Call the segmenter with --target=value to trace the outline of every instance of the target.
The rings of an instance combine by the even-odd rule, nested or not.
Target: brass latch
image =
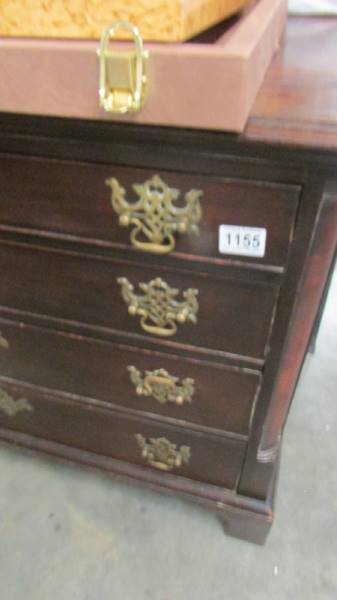
[[[140,110],[146,99],[148,91],[147,62],[148,64],[149,53],[143,49],[143,43],[138,28],[125,21],[115,21],[103,32],[98,53],[100,62],[99,69],[99,91],[100,105],[108,112],[123,114]],[[118,30],[124,30],[131,34],[134,44],[134,50],[128,51],[109,51],[109,44]]]

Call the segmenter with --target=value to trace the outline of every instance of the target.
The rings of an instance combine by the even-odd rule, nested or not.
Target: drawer
[[[176,269],[158,267],[72,252],[62,252],[46,248],[3,242],[0,246],[0,305],[12,308],[107,329],[133,336],[133,340],[146,337],[156,343],[182,347],[191,346],[202,351],[213,351],[221,355],[240,357],[249,361],[262,363],[266,352],[278,287],[269,283],[253,282],[242,279],[227,279],[225,275],[216,277],[201,273],[197,275]],[[132,301],[122,297],[124,278],[134,286],[140,308],[132,315]],[[152,282],[159,276],[169,288],[155,285],[145,293],[138,284]],[[188,290],[197,290],[198,309],[195,305],[195,298],[188,298]],[[163,326],[152,327],[154,320]],[[175,290],[180,290],[176,297],[171,298]],[[146,311],[146,318],[140,315],[141,310]],[[186,317],[186,323],[179,322]]]
[[[174,247],[172,251],[175,256],[220,263],[228,259],[280,267],[285,264],[295,219],[300,188],[296,186],[171,172],[67,161],[5,155],[0,156],[0,185],[1,227],[32,230],[42,235],[56,235],[122,249],[139,249],[139,242],[143,243],[139,252],[153,249],[153,237],[157,235],[157,246],[164,225],[176,219],[173,206],[177,205],[182,209],[195,201],[185,194],[193,189],[201,191],[200,203],[202,211],[198,233],[174,234]],[[267,236],[265,255],[261,257],[220,254],[218,248],[219,228],[221,224],[265,229]],[[136,216],[143,226],[137,231],[135,225],[124,227],[119,226],[119,217],[125,222],[135,217],[134,210],[123,216],[114,212],[111,201],[112,189],[105,184],[107,180],[114,177],[125,190],[125,199],[131,206],[139,197],[132,185],[151,181],[154,175],[159,175],[164,184],[180,191],[180,197],[174,201],[160,189],[152,184],[146,188],[144,206],[138,207]],[[160,214],[152,212],[154,205],[149,199],[149,193],[162,192],[159,204]],[[165,236],[159,245],[165,253],[170,247]],[[148,237],[144,237],[144,222],[152,233],[150,245]],[[188,214],[183,220],[190,222],[195,218]],[[133,245],[129,239],[133,235]]]
[[[123,416],[117,412],[100,409],[87,403],[70,401],[54,394],[46,393],[28,386],[13,384],[0,380],[0,427],[28,434],[68,446],[155,469],[165,470],[173,474],[233,489],[239,476],[244,458],[246,442],[213,436],[208,436],[161,424],[155,424],[149,420]]]
[[[0,348],[0,375],[40,386],[92,399],[97,403],[102,402],[120,406],[125,410],[141,412],[192,424],[200,428],[212,428],[247,436],[254,403],[260,384],[260,375],[256,371],[229,367],[159,352],[148,351],[121,344],[115,344],[27,325],[0,320],[0,329],[9,346],[6,350]]]

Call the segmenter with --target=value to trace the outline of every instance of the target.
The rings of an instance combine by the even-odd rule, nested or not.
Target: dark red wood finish
[[[264,543],[272,523],[274,495],[272,490],[266,501],[257,500],[211,484],[197,482],[184,477],[172,475],[153,469],[107,457],[52,441],[8,429],[0,428],[0,439],[4,442],[14,443],[17,447],[45,453],[65,461],[69,468],[69,461],[91,467],[95,467],[108,472],[111,476],[131,482],[145,485],[159,492],[176,496],[195,502],[206,508],[215,512],[223,524],[226,533],[233,536],[259,544]],[[275,464],[273,480],[276,479],[278,463]]]
[[[331,59],[337,52],[337,19],[290,19],[283,50],[275,58],[258,97],[245,133],[240,135],[155,128],[2,115],[0,119],[0,148],[7,175],[2,180],[4,209],[0,257],[2,313],[24,322],[34,321],[49,328],[65,326],[71,339],[79,341],[78,332],[103,338],[109,330],[112,338],[124,335],[124,344],[136,344],[143,361],[164,355],[183,370],[187,364],[199,367],[195,354],[214,362],[214,369],[224,369],[223,360],[243,366],[254,365],[262,369],[262,385],[243,458],[244,443],[224,436],[204,436],[185,422],[170,427],[165,414],[161,425],[152,418],[131,417],[109,405],[99,407],[91,397],[80,399],[3,379],[0,385],[14,393],[24,394],[40,408],[39,421],[33,421],[31,413],[19,413],[17,420],[3,417],[0,438],[109,470],[166,491],[195,499],[220,513],[234,535],[262,542],[270,525],[279,452],[279,442],[336,247],[335,227],[337,139],[336,62]],[[101,174],[112,167],[124,172],[129,189],[135,172],[161,173],[167,182],[185,191],[201,180],[207,182],[206,228],[199,238],[179,238],[175,255],[159,259],[130,252],[127,230],[116,231],[108,194],[94,199],[100,206],[95,224],[101,233],[96,237],[86,219],[91,218],[92,180],[87,179],[83,163],[91,163],[101,186]],[[175,341],[162,343],[140,334],[130,316],[122,317],[117,290],[109,298],[111,265],[125,265],[138,282],[145,273],[157,275],[157,266],[180,287],[195,287],[197,279],[207,293],[207,304],[201,304],[199,318],[207,313],[210,321],[200,320],[199,339],[193,338],[193,325],[186,325]],[[138,463],[126,437],[140,423],[144,424],[146,436],[162,429],[180,445],[185,434],[204,458],[184,477],[161,473]],[[273,231],[272,246],[267,247],[266,262],[217,257],[213,233],[223,215],[251,219],[251,212]],[[79,166],[85,186],[81,191],[84,205],[66,195],[68,204],[62,200],[62,189],[78,189],[69,175]],[[13,359],[13,371],[8,361],[12,344],[4,361],[13,380],[23,365],[23,346]],[[42,182],[32,175],[36,165],[45,164],[45,198],[35,199]],[[66,186],[54,180],[53,168],[69,161]],[[122,448],[111,447],[107,422],[129,454],[121,456]],[[273,329],[266,347],[267,333],[279,284],[280,288]],[[25,183],[7,181],[20,162]],[[215,299],[220,297],[229,311],[226,316],[215,311]],[[17,208],[21,196],[34,203],[30,218],[25,201]],[[269,210],[282,195],[281,210],[270,215]],[[60,374],[48,370],[45,377],[57,384]],[[73,223],[77,209],[85,210],[80,225]],[[81,424],[79,429],[70,429],[68,416]],[[213,411],[218,396],[208,400],[208,410]],[[234,486],[239,478],[235,493],[226,492],[222,486]],[[103,345],[99,340],[85,341],[82,346]],[[103,435],[97,442],[97,429],[104,420]],[[207,471],[215,485],[204,483]],[[25,373],[32,374],[35,368],[25,365]],[[187,352],[183,360],[172,355]],[[118,329],[110,331],[111,323],[118,323]],[[85,381],[94,388],[95,382],[88,377]],[[79,314],[86,326],[76,323]],[[63,337],[50,331],[45,336]],[[109,214],[107,226],[101,216]],[[155,353],[147,352],[151,341]]]
[[[47,388],[84,397],[98,405],[110,405],[156,418],[166,418],[179,424],[200,429],[214,428],[219,433],[229,432],[247,436],[255,400],[258,392],[261,376],[257,371],[230,367],[219,364],[212,364],[159,352],[148,351],[126,345],[109,343],[72,334],[68,334],[0,319],[0,330],[10,347],[0,352],[0,375]],[[195,392],[191,403],[178,406],[172,403],[162,405],[152,397],[138,396],[128,374],[127,366],[135,365],[143,374],[147,370],[164,368],[171,374],[182,379],[190,376],[195,382]]]
[[[297,294],[292,319],[289,324],[288,334],[273,393],[270,400],[268,412],[265,421],[263,434],[260,443],[259,453],[261,457],[269,451],[274,451],[279,442],[279,432],[282,431],[289,408],[289,403],[282,402],[284,397],[291,399],[294,391],[309,344],[311,334],[315,324],[315,320],[329,275],[330,270],[335,254],[337,246],[337,186],[332,190],[326,189],[322,199],[320,214],[320,219],[314,232],[309,256],[305,264],[304,276]]]
[[[26,433],[97,454],[149,467],[147,460],[143,457],[135,436],[140,433],[148,440],[164,437],[179,448],[184,445],[190,447],[191,457],[188,463],[172,470],[173,474],[210,483],[230,489],[235,488],[244,458],[246,442],[216,436],[212,437],[173,427],[167,424],[158,424],[144,418],[127,416],[122,416],[119,412],[100,408],[88,402],[78,401],[58,395],[44,392],[38,388],[20,384],[9,383],[0,378],[0,388],[7,391],[14,400],[25,398],[34,410],[23,410],[13,417],[0,410],[0,426],[12,430]]]
[[[227,279],[225,271],[221,277],[211,277],[206,273],[192,274],[183,270],[155,267],[104,257],[92,256],[74,252],[57,252],[46,248],[0,242],[0,304],[21,310],[75,322],[82,322],[94,327],[104,327],[112,331],[149,338],[159,345],[163,337],[149,335],[140,327],[140,316],[131,316],[121,294],[121,288],[116,279],[126,277],[135,287],[135,292],[142,295],[142,291],[138,289],[138,282],[148,282],[157,277],[162,277],[167,284],[182,291],[191,288],[199,290],[197,324],[187,323],[178,326],[178,332],[168,340],[175,345],[191,345],[197,349],[213,351],[221,356],[240,355],[247,363],[262,364],[267,350],[278,286]]]
[[[276,54],[254,105],[245,133],[245,139],[258,140],[269,143],[288,144],[293,147],[298,145],[315,150],[321,148],[330,148],[334,153],[337,146],[337,79],[336,66],[333,59],[337,53],[337,24],[336,17],[293,17],[289,20],[282,51]]]
[[[199,234],[186,234],[177,237],[176,250],[174,254],[182,258],[195,258],[201,261],[222,263],[229,256],[221,255],[218,250],[218,231],[221,224],[237,225],[266,228],[269,234],[264,258],[249,258],[251,264],[283,267],[286,261],[298,203],[299,187],[260,181],[248,181],[236,179],[173,173],[169,171],[121,167],[117,165],[104,165],[70,161],[41,159],[37,157],[7,156],[0,155],[0,193],[1,215],[0,229],[26,229],[47,237],[55,233],[63,239],[83,240],[113,248],[132,250],[130,239],[131,230],[121,227],[111,205],[111,189],[105,185],[106,180],[115,177],[126,190],[126,197],[131,204],[138,198],[132,187],[134,183],[140,184],[157,174],[171,187],[178,188],[182,193],[177,205],[184,205],[184,195],[191,189],[203,190],[201,201],[203,214]],[[236,256],[230,257],[240,262],[246,262],[247,258]]]
[[[322,221],[322,210],[325,192],[324,178],[320,179],[314,175],[312,179],[308,177],[308,184],[305,188],[297,221],[297,225],[290,258],[287,277],[281,290],[278,309],[275,316],[275,324],[270,342],[271,348],[270,354],[264,370],[264,381],[255,415],[247,452],[247,456],[240,483],[240,491],[245,494],[248,490],[254,497],[265,498],[270,487],[274,464],[279,451],[284,424],[279,418],[280,413],[288,412],[294,390],[289,384],[291,382],[281,368],[282,362],[287,355],[287,346],[297,328],[303,332],[307,327],[306,321],[301,318],[299,311],[296,316],[296,306],[305,284],[306,269],[313,257],[313,251],[318,232],[321,226],[325,228]],[[261,442],[266,432],[266,419],[269,412],[269,418],[277,419],[279,428],[273,445],[265,446],[262,453]],[[277,406],[270,410],[274,393],[278,393],[276,382],[280,376],[288,379],[288,383],[283,389]],[[317,292],[320,296],[325,283],[325,277],[323,272],[314,284]],[[293,355],[291,369],[298,379],[300,371]],[[313,316],[317,310],[317,304],[313,305],[308,297],[305,302],[309,302]],[[325,258],[331,264],[331,254]],[[330,251],[334,252],[333,242]]]

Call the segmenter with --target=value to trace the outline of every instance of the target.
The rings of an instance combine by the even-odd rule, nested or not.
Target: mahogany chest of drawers
[[[308,149],[288,143],[256,142],[259,120],[252,121],[251,136],[100,123],[4,114],[0,118],[0,438],[103,469],[197,501],[218,512],[231,534],[262,543],[272,522],[274,493],[282,430],[319,309],[335,252],[337,223],[335,148]]]

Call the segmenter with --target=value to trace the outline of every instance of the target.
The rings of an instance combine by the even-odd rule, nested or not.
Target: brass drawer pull
[[[140,433],[135,435],[138,445],[142,451],[142,455],[150,465],[164,471],[169,471],[175,468],[179,468],[184,464],[188,464],[191,456],[191,451],[189,446],[181,446],[178,450],[176,445],[172,443],[165,438],[150,438],[148,442]]]
[[[0,330],[0,348],[7,349],[9,348],[9,344],[7,340],[4,337]]]
[[[145,377],[143,377],[140,371],[135,366],[128,366],[131,381],[135,386],[137,395],[151,397],[155,398],[160,404],[165,404],[169,402],[179,405],[191,402],[194,392],[194,380],[190,378],[186,378],[181,381],[181,385],[179,385],[179,378],[171,375],[164,369],[160,369],[152,371],[145,371]]]
[[[199,199],[203,192],[192,189],[185,196],[185,207],[174,207],[174,201],[178,199],[180,194],[179,190],[167,186],[157,174],[153,177],[142,184],[134,184],[133,188],[140,199],[130,204],[125,198],[125,190],[116,179],[112,178],[106,181],[107,185],[111,187],[111,199],[112,207],[119,216],[120,225],[126,227],[133,226],[130,238],[132,243],[138,250],[161,254],[169,253],[174,250],[175,242],[174,233],[199,233],[198,226],[202,213]]]
[[[15,416],[19,412],[24,411],[33,412],[33,408],[30,404],[25,398],[21,398],[16,400],[11,396],[4,390],[0,388],[0,409],[7,415],[11,417]]]
[[[145,295],[136,295],[134,292],[134,287],[125,277],[118,278],[118,282],[121,286],[122,290],[122,296],[128,307],[130,315],[139,315],[141,318],[140,323],[142,328],[148,333],[163,336],[171,336],[175,334],[177,330],[176,321],[180,324],[188,322],[197,323],[196,315],[199,307],[197,300],[198,290],[194,289],[188,289],[183,292],[184,302],[178,302],[175,298],[179,294],[179,290],[171,287],[159,277],[147,283],[140,283],[139,286]]]

